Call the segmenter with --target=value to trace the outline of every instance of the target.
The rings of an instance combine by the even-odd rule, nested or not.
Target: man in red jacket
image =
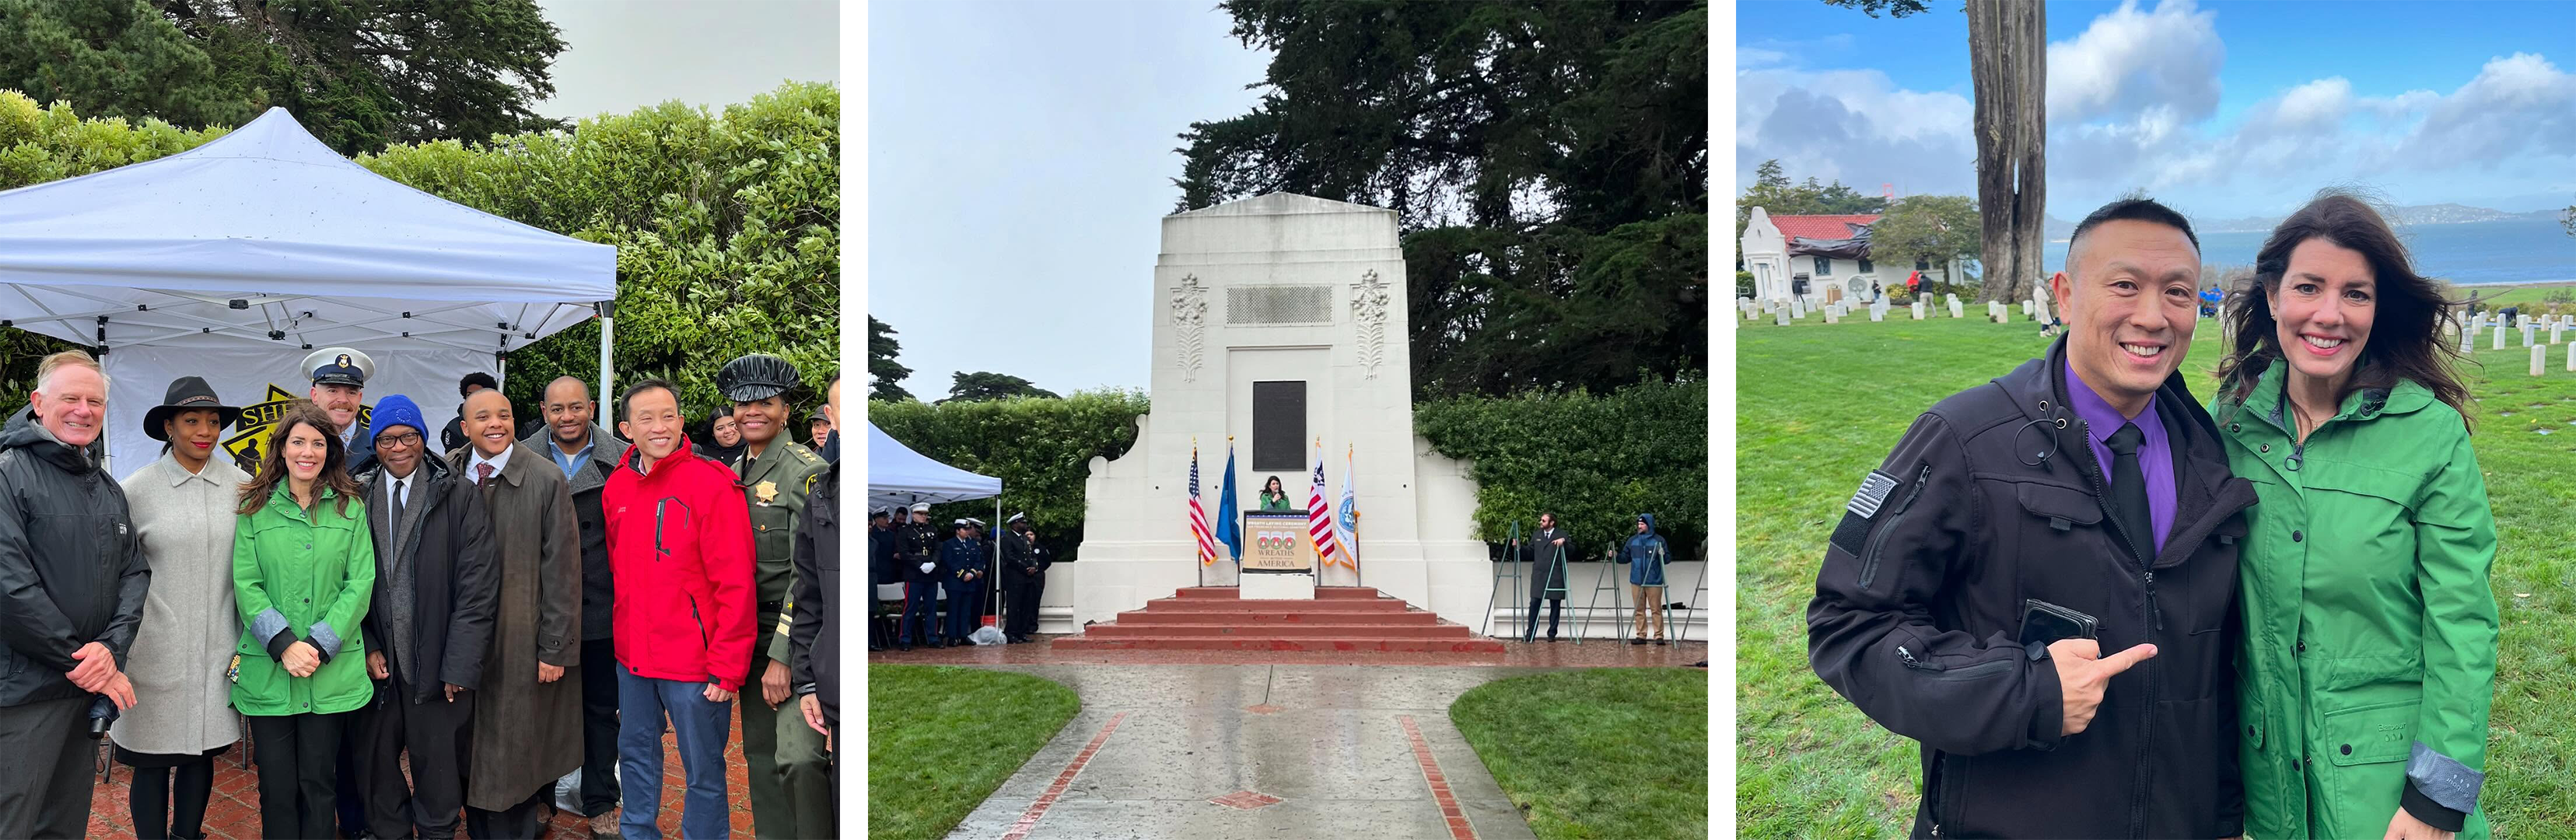
[[[607,547],[615,580],[613,637],[619,666],[620,758],[624,805],[621,827],[625,837],[657,839],[664,769],[661,736],[665,715],[676,738],[687,782],[681,832],[690,838],[726,838],[730,830],[723,758],[735,695],[749,670],[754,634],[753,541],[745,498],[728,467],[690,451],[674,388],[666,381],[650,378],[628,388],[620,402],[620,435],[633,443],[602,491]]]

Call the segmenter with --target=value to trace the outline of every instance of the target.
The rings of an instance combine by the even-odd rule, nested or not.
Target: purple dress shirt
[[[2088,443],[2106,481],[2105,492],[2112,477],[2113,456],[2105,441],[2123,425],[2135,423],[2145,438],[2137,454],[2148,496],[2153,543],[2150,553],[2160,553],[2172,528],[2177,506],[2177,495],[2171,450],[2167,434],[2152,398],[2137,417],[2125,417],[2083,382],[2069,361],[2065,370],[2070,407],[2089,427]]]

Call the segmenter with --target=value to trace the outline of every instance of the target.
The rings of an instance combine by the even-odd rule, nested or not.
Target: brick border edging
[[[1478,840],[1472,824],[1458,804],[1414,718],[1409,715],[1399,715],[1398,719],[1410,743],[1411,750],[1441,812],[1452,840]]]
[[[1024,840],[1035,825],[1067,789],[1071,783],[1130,712],[1122,711],[1117,713],[1059,774],[1046,791],[1026,809],[1015,825],[1002,836],[1002,840]]]

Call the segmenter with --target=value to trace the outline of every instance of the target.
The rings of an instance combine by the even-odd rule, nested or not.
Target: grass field
[[[1540,840],[1697,840],[1708,836],[1707,799],[1708,671],[1693,668],[1599,668],[1501,679],[1468,691],[1450,706],[1450,716]]]
[[[1844,502],[1923,408],[1958,390],[1981,383],[2046,350],[2034,326],[1942,318],[1918,323],[1897,309],[1889,322],[1824,325],[1816,318],[1786,328],[1746,322],[1737,332],[1738,412],[1738,830],[1745,837],[1895,837],[1907,832],[1919,783],[1914,743],[1881,730],[1814,676],[1807,663],[1804,613],[1827,539]],[[2503,624],[2483,805],[2500,837],[2576,837],[2576,445],[2576,374],[2565,371],[2565,347],[2550,347],[2547,375],[2533,379],[2517,331],[2502,352],[2480,349],[2464,372],[2474,396],[2475,443],[2501,539],[2492,575]],[[2206,400],[2219,352],[2215,325],[2205,320],[2183,366],[2196,394]]]
[[[869,837],[907,840],[944,837],[1059,731],[1081,706],[1074,691],[1051,681],[1025,675],[962,667],[869,665]]]

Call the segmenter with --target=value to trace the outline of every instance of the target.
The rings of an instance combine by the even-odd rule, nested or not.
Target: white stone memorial
[[[1869,314],[1871,322],[1883,322],[1886,311],[1886,306],[1882,303],[1871,305]]]
[[[1954,295],[1947,301],[1950,317],[1957,319],[1964,317],[1962,304]]]
[[[1792,321],[1790,310],[1787,306],[1775,306],[1772,310],[1775,317],[1775,323],[1779,326],[1788,326]]]
[[[2566,346],[2566,370],[2570,372],[2576,372],[2576,343],[2572,343]]]
[[[1824,311],[1824,319],[1826,324],[1835,324],[1839,323],[1841,306],[1838,304],[1828,304]]]
[[[1103,621],[1196,584],[1241,585],[1243,598],[1311,598],[1315,586],[1362,583],[1460,624],[1480,623],[1491,588],[1486,545],[1472,536],[1476,489],[1462,463],[1434,452],[1414,434],[1405,264],[1394,211],[1291,194],[1269,194],[1163,218],[1161,253],[1153,271],[1150,413],[1137,419],[1137,441],[1120,458],[1091,460],[1081,562],[1057,567],[1072,574],[1072,625]],[[1186,523],[1186,489],[1194,441],[1198,450],[1203,507],[1216,515],[1229,434],[1236,442],[1238,506],[1248,510],[1267,475],[1282,475],[1296,504],[1304,505],[1318,438],[1323,442],[1328,495],[1337,498],[1347,462],[1356,470],[1360,579],[1344,566],[1317,567],[1315,573],[1237,574],[1227,559],[1202,569]],[[1294,440],[1255,438],[1256,386],[1262,386],[1263,433]]]
[[[1803,304],[1797,301],[1793,301],[1790,305],[1789,310],[1791,318],[1801,320],[1806,316],[1807,311]]]
[[[2500,327],[2492,331],[2493,340],[2491,349],[2500,350],[2505,348],[2506,331]]]
[[[1924,301],[1918,299],[1911,304],[1910,308],[1912,319],[1918,321],[1926,319],[1926,305]]]
[[[2545,367],[2545,359],[2547,348],[2543,346],[2531,346],[2530,375],[2535,377],[2543,375]]]

